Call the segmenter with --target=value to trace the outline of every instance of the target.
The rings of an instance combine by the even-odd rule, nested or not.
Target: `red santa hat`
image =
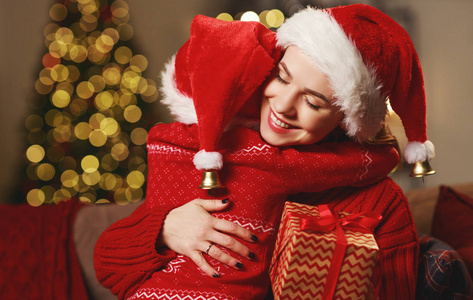
[[[314,61],[319,68],[328,78],[336,100],[335,104],[344,112],[343,126],[350,137],[362,142],[374,137],[382,127],[387,114],[387,106],[386,99],[388,98],[393,109],[401,119],[409,142],[404,150],[405,160],[409,163],[429,161],[434,157],[434,148],[432,143],[427,140],[426,105],[423,76],[417,53],[408,34],[399,24],[382,12],[368,5],[356,4],[322,10],[311,8],[307,8],[291,16],[277,31],[278,45],[284,48],[294,45]]]
[[[257,91],[274,68],[280,57],[280,52],[276,44],[276,38],[274,33],[258,22],[243,22],[239,21],[229,22],[199,15],[194,18],[191,25],[190,38],[167,65],[162,75],[163,85],[161,90],[164,97],[162,102],[168,106],[175,119],[186,124],[198,124],[200,150],[194,157],[194,163],[197,169],[205,171],[222,169],[223,159],[218,147],[222,135],[230,120],[234,120],[236,113],[259,117],[259,99],[253,99],[258,95]],[[248,101],[251,105],[245,105]]]

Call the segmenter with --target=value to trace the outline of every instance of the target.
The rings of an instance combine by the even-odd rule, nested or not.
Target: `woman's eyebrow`
[[[322,94],[318,92],[305,88],[304,91],[305,92],[309,94],[311,94],[323,100],[329,104],[330,104],[330,103],[326,97]]]
[[[306,88],[304,88],[304,92],[311,94],[321,99],[330,104],[330,103],[326,97],[322,94],[313,90]],[[292,79],[293,78],[291,73],[284,62],[280,62],[279,64],[284,70],[288,77]]]
[[[292,79],[292,75],[291,73],[284,62],[280,62],[279,64],[284,70],[287,75]]]

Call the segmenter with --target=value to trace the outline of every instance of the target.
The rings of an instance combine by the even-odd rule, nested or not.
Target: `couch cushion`
[[[450,187],[441,185],[440,190],[439,199],[436,206],[433,219],[432,230],[432,235],[452,246],[460,255],[464,260],[468,268],[470,273],[473,273],[473,198],[456,191]]]

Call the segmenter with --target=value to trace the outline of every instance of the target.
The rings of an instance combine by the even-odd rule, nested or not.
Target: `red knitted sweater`
[[[300,192],[317,192],[339,186],[357,186],[369,184],[384,177],[397,161],[397,156],[390,147],[362,146],[353,142],[315,145],[282,149],[269,146],[261,140],[258,133],[246,128],[238,128],[223,138],[225,165],[222,175],[234,205],[230,211],[214,215],[237,222],[255,232],[261,240],[254,252],[261,258],[252,264],[247,264],[246,270],[238,271],[222,266],[222,278],[216,279],[204,276],[190,260],[170,252],[158,253],[155,248],[156,240],[167,212],[173,208],[202,195],[195,187],[198,183],[199,177],[192,164],[193,154],[199,150],[196,126],[189,126],[178,123],[157,126],[152,130],[148,141],[150,170],[146,204],[138,209],[129,217],[116,223],[103,234],[96,247],[95,262],[98,279],[121,299],[131,296],[139,289],[132,299],[148,299],[153,295],[204,297],[210,293],[218,298],[254,299],[264,297],[268,284],[267,271],[283,202],[289,194]],[[363,200],[357,196],[350,205],[344,205],[345,211],[352,212],[358,208],[371,208],[385,216],[384,223],[388,225],[385,213],[390,214],[389,207],[383,207],[378,211],[375,207],[382,207],[375,203],[404,202],[399,213],[401,217],[395,224],[404,224],[401,236],[390,234],[384,244],[396,250],[395,254],[402,254],[401,247],[410,247],[402,256],[412,262],[402,278],[408,278],[408,282],[397,288],[404,295],[410,294],[415,280],[415,259],[417,243],[409,211],[401,192],[390,181],[389,188],[398,192],[385,195],[366,193]],[[392,263],[389,251],[381,253],[381,259],[387,261],[386,266],[380,266],[380,273],[384,279],[391,267],[387,268]],[[332,196],[319,195],[317,199],[328,201]],[[362,190],[346,188],[355,196]],[[383,287],[396,280],[382,280]],[[165,266],[163,271],[155,272]]]

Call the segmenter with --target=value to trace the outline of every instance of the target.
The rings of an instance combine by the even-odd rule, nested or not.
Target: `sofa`
[[[80,209],[73,224],[74,242],[81,268],[83,272],[86,288],[91,300],[101,300],[116,299],[110,291],[99,284],[96,279],[94,270],[92,257],[95,243],[100,235],[109,225],[118,220],[129,215],[142,202],[138,202],[122,206],[114,204],[110,204],[94,206],[86,206]],[[458,195],[473,198],[473,182],[445,186],[439,186],[412,190],[405,193],[409,201],[416,227],[420,234],[432,235],[436,233],[432,231],[434,222],[439,222],[443,219],[452,220],[453,215],[448,215],[450,210],[455,208],[457,201],[466,206],[457,208],[463,212],[468,214],[468,205],[470,205],[472,220],[473,218],[473,202],[464,204],[462,198],[458,199]],[[441,231],[450,230],[449,228],[435,229],[437,232]],[[471,261],[472,256],[464,258]],[[462,223],[457,226],[467,226]],[[438,206],[442,202],[443,208]],[[442,240],[446,238],[441,237]]]

